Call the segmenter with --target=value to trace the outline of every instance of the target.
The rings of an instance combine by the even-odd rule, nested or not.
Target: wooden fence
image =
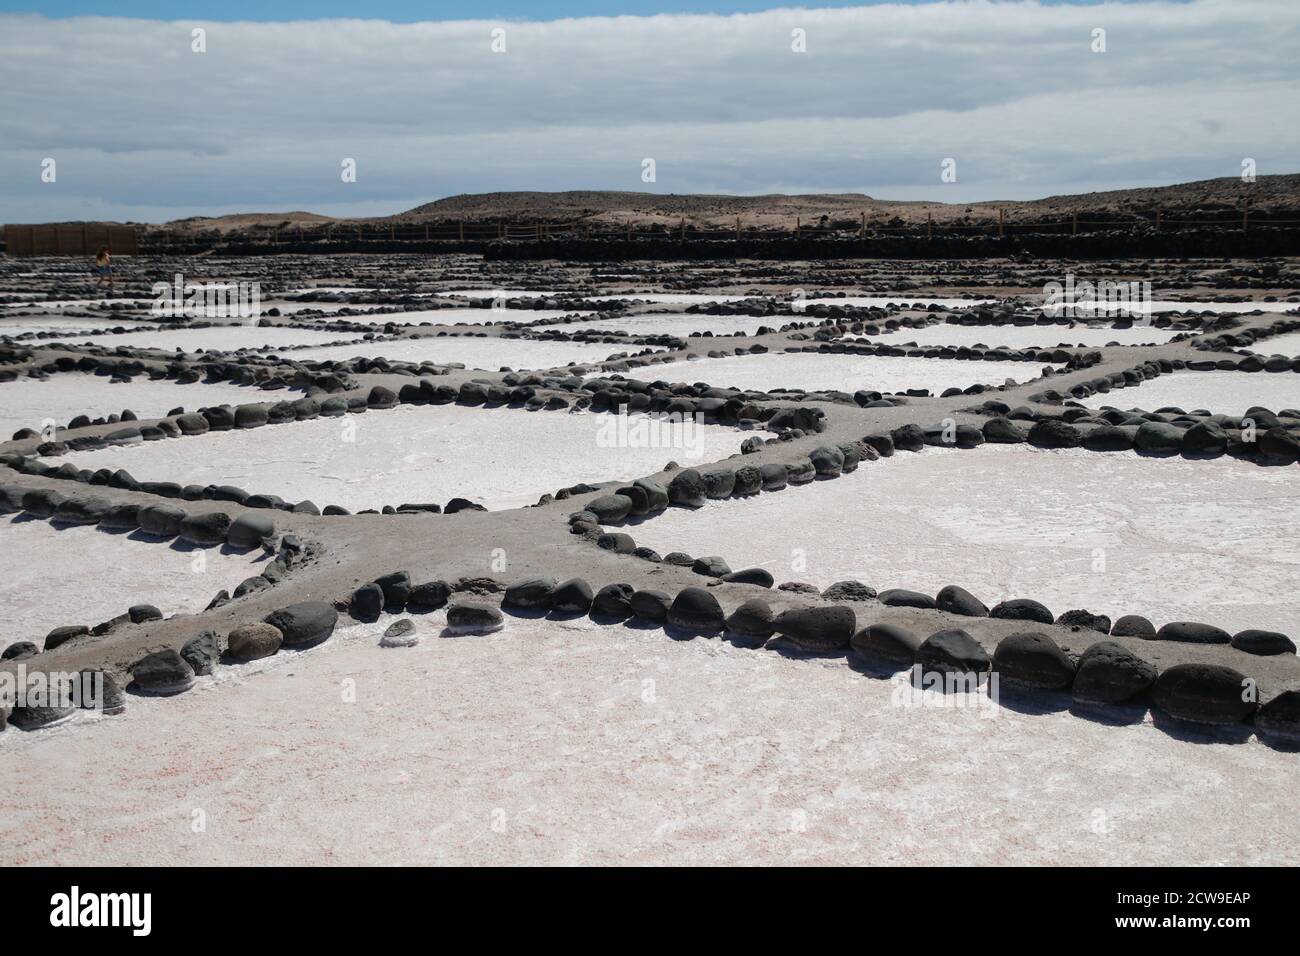
[[[3,231],[6,254],[14,257],[47,256],[93,256],[104,246],[115,256],[138,254],[137,232],[133,226],[87,223],[74,224],[4,225]]]

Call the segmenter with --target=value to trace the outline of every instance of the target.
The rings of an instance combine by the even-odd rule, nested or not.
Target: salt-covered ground
[[[104,417],[129,409],[142,419],[163,417],[173,408],[182,407],[189,411],[225,403],[240,404],[285,398],[283,392],[270,397],[259,389],[228,384],[179,384],[169,381],[136,380],[129,383],[112,383],[108,377],[78,372],[53,374],[45,381],[25,378],[0,384],[0,435],[5,440],[22,428],[41,430],[50,421],[61,428],[77,416]]]
[[[1185,410],[1206,409],[1216,414],[1239,415],[1254,405],[1276,411],[1287,408],[1300,408],[1300,374],[1288,371],[1280,373],[1219,371],[1192,371],[1182,370],[1148,380],[1137,386],[1094,395],[1082,400],[1082,404],[1095,408],[1110,406],[1125,409],[1137,407],[1150,411],[1167,406],[1181,407]]]
[[[91,626],[118,616],[135,604],[152,604],[166,615],[200,612],[220,589],[233,590],[241,581],[259,573],[263,552],[234,552],[221,548],[195,548],[180,542],[162,543],[131,533],[108,533],[91,526],[56,526],[44,520],[20,516],[0,518],[0,603],[5,613],[5,627],[0,633],[0,650],[11,643],[27,640],[42,648],[45,635],[55,627],[74,624]]]
[[[678,362],[657,367],[653,377],[676,381],[705,382],[714,386],[761,390],[802,389],[806,391],[835,390],[851,392],[863,389],[885,392],[900,392],[906,389],[928,389],[936,394],[949,387],[965,388],[973,384],[1003,384],[1008,377],[1022,383],[1039,377],[1045,366],[1034,362],[948,360],[891,356],[871,356],[812,353],[772,353]]]
[[[686,337],[693,333],[711,331],[714,335],[753,334],[762,326],[777,329],[793,320],[787,316],[753,317],[745,316],[679,314],[668,313],[664,314],[651,314],[603,320],[599,319],[555,326],[565,331],[576,331],[586,329],[606,331],[621,331],[642,335],[665,334]]]
[[[168,351],[223,350],[277,348],[292,345],[328,344],[360,337],[355,333],[335,333],[285,327],[259,327],[254,324],[200,328],[153,328],[131,333],[69,336],[61,341],[71,344],[91,343],[97,346],[158,349]]]
[[[531,505],[542,495],[576,483],[630,479],[654,473],[672,459],[684,464],[718,460],[738,451],[743,435],[738,430],[712,425],[654,423],[639,414],[627,417],[596,413],[528,412],[518,409],[402,405],[390,410],[239,431],[219,432],[192,438],[72,453],[59,459],[92,469],[109,465],[127,469],[138,481],[161,480],[200,484],[235,484],[255,493],[277,494],[289,501],[311,500],[318,505],[338,504],[352,511],[406,503],[444,503],[453,497],[466,497],[493,509]],[[656,441],[660,447],[628,447]]]
[[[51,309],[84,308],[112,303],[135,302],[152,303],[153,298],[136,298],[128,296],[117,296],[112,298],[97,298],[41,301],[32,303],[38,306]]]
[[[1266,355],[1278,354],[1292,357],[1300,355],[1300,332],[1293,332],[1267,338],[1259,341],[1252,347],[1253,351]]]
[[[0,819],[0,862],[7,865],[260,864],[870,864],[1293,865],[1300,861],[1300,798],[1293,756],[1259,742],[1167,733],[1146,719],[1122,725],[1050,705],[1017,706],[1004,690],[999,706],[962,695],[914,694],[900,681],[867,676],[838,659],[802,659],[703,638],[675,642],[656,629],[513,619],[496,636],[443,638],[441,612],[416,618],[419,646],[380,650],[376,637],[393,618],[345,629],[317,648],[236,667],[223,667],[186,694],[165,699],[131,697],[121,717],[86,717],[46,731],[0,733],[0,773],[23,786]]]
[[[1150,311],[1155,312],[1182,312],[1245,313],[1260,310],[1267,312],[1282,312],[1300,307],[1300,304],[1283,302],[1269,303],[1260,301],[1244,302],[1182,302],[1170,300],[1155,300],[1150,303]]]
[[[35,332],[78,332],[118,327],[147,327],[145,322],[124,318],[102,316],[90,317],[51,314],[47,316],[26,316],[7,318],[0,322],[0,335],[15,336]]]
[[[1151,327],[1139,327],[1127,329],[1093,328],[1081,325],[1071,329],[1063,326],[989,326],[971,327],[945,323],[920,329],[907,328],[877,336],[845,337],[850,341],[880,342],[896,346],[911,342],[921,346],[973,346],[979,344],[989,348],[1004,347],[1018,349],[1033,347],[1053,348],[1059,345],[1074,346],[1102,346],[1114,343],[1121,345],[1161,344],[1170,340],[1178,332]]]
[[[616,354],[646,351],[646,347],[615,344],[560,341],[541,341],[512,338],[457,336],[424,336],[424,337],[365,343],[347,346],[322,346],[285,352],[284,357],[299,361],[338,361],[359,356],[370,358],[381,357],[394,361],[418,363],[427,361],[438,364],[459,363],[471,368],[495,371],[504,366],[514,369],[543,369],[577,363],[598,363]]]
[[[508,323],[525,323],[541,320],[558,319],[567,316],[588,316],[596,313],[589,310],[572,310],[490,309],[465,307],[458,308],[422,310],[351,316],[346,317],[347,321],[359,323],[383,325],[389,323],[417,325],[423,323],[442,325],[468,324],[489,325]]]
[[[711,501],[699,512],[675,508],[630,529],[637,543],[660,551],[723,556],[733,568],[762,565],[779,580],[801,580],[823,587],[843,579],[859,580],[878,589],[898,587],[934,594],[948,583],[963,586],[990,606],[1008,598],[1033,598],[1059,614],[1075,607],[1109,615],[1142,614],[1158,625],[1175,620],[1205,621],[1234,633],[1250,627],[1300,634],[1300,492],[1295,468],[1269,468],[1233,459],[1207,461],[1143,458],[1132,452],[1112,453],[987,445],[971,450],[926,449],[863,466],[850,476],[753,498]]]

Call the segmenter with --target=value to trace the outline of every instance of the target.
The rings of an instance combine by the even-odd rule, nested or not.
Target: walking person
[[[107,246],[102,246],[95,257],[95,264],[93,271],[97,278],[96,283],[97,287],[107,281],[110,299],[113,295],[114,282],[112,268],[111,255]]]

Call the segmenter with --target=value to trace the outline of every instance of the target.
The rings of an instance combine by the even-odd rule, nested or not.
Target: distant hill
[[[1066,219],[1074,215],[1102,214],[1108,217],[1153,216],[1158,210],[1173,218],[1194,219],[1196,213],[1217,214],[1240,209],[1245,200],[1255,216],[1300,219],[1300,174],[1260,176],[1252,185],[1232,177],[1165,186],[1054,196],[1033,200],[989,200],[973,203],[880,200],[864,194],[757,195],[749,196],[608,191],[523,191],[455,195],[388,217],[337,219],[308,212],[252,213],[182,219],[167,223],[165,229],[229,233],[315,226],[327,223],[449,223],[464,222],[555,223],[579,221],[595,226],[673,226],[683,220],[696,227],[729,227],[739,216],[746,228],[791,229],[797,221],[808,227],[823,223],[840,228],[858,223],[865,213],[868,223],[922,223],[932,217],[936,223],[997,221],[1000,213],[1010,222]]]
[[[171,221],[165,224],[165,229],[216,230],[225,233],[234,232],[257,227],[270,228],[303,225],[319,225],[324,223],[338,221],[332,217],[301,211],[279,213],[239,213],[213,217],[192,217]]]
[[[424,204],[388,219],[409,222],[510,220],[518,222],[582,220],[597,224],[673,224],[684,218],[694,225],[726,226],[740,216],[748,226],[791,227],[797,218],[805,224],[816,224],[824,216],[831,220],[857,219],[865,213],[869,221],[897,218],[909,223],[933,218],[936,222],[995,220],[1001,209],[1009,221],[1052,218],[1087,212],[1121,214],[1165,212],[1183,217],[1194,211],[1238,210],[1248,195],[1251,209],[1258,212],[1300,211],[1300,174],[1261,176],[1251,185],[1233,177],[1166,186],[1055,196],[1034,200],[990,200],[973,203],[880,200],[864,194],[833,194],[737,196],[606,191],[510,192],[458,195]]]

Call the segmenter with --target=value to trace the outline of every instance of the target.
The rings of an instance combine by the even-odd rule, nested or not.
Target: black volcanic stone
[[[672,600],[671,596],[662,591],[646,589],[635,591],[631,597],[630,602],[634,615],[638,618],[662,625],[667,619]]]
[[[857,581],[847,580],[834,583],[821,592],[821,596],[828,601],[837,602],[864,602],[876,598],[877,594],[876,589]]]
[[[981,674],[989,670],[990,657],[982,646],[963,629],[947,629],[932,634],[921,643],[916,652],[916,662],[922,666],[925,672],[937,672],[943,674]]]
[[[1054,623],[1054,618],[1051,612],[1041,603],[1028,599],[1014,599],[999,603],[990,612],[990,617],[998,619],[1025,620],[1050,625]]]
[[[413,586],[407,600],[407,609],[412,611],[421,610],[435,610],[445,605],[449,599],[450,587],[445,581],[437,580],[418,584]]]
[[[955,585],[947,585],[938,592],[935,601],[935,605],[938,610],[965,616],[978,617],[989,617],[989,610],[982,602],[965,589]]]
[[[1017,685],[1038,689],[1052,690],[1068,688],[1074,680],[1076,665],[1066,653],[1047,635],[1030,632],[1010,634],[999,643],[993,656],[993,669],[1002,679]]]
[[[753,598],[744,602],[725,619],[726,626],[729,631],[745,637],[766,639],[774,633],[774,616],[770,607],[762,598]]]
[[[1075,609],[1063,613],[1056,619],[1056,624],[1063,626],[1080,627],[1097,631],[1103,634],[1110,634],[1112,625],[1111,620],[1106,614],[1095,614],[1084,609]]]
[[[184,644],[180,651],[180,655],[190,666],[196,675],[206,675],[211,673],[219,657],[217,634],[209,630],[205,630]]]
[[[274,611],[263,620],[279,629],[283,638],[283,646],[293,648],[307,647],[322,642],[330,637],[337,622],[338,613],[331,605],[320,601],[306,601]]]
[[[1169,622],[1161,627],[1156,634],[1156,639],[1161,640],[1203,644],[1227,644],[1231,642],[1231,637],[1226,631],[1208,624],[1197,622]]]
[[[725,573],[719,578],[725,583],[738,583],[755,585],[766,588],[770,588],[775,584],[774,579],[770,572],[763,568],[756,567]]]
[[[883,605],[926,609],[934,609],[936,605],[936,600],[927,594],[900,588],[892,588],[879,592],[878,599]]]
[[[477,602],[459,602],[451,605],[447,612],[447,624],[449,629],[459,633],[474,634],[489,633],[500,629],[504,624],[504,619],[500,610],[494,606]]]
[[[1116,704],[1125,702],[1146,691],[1154,684],[1158,673],[1155,667],[1116,642],[1102,641],[1090,645],[1079,659],[1072,691],[1073,697],[1080,701]]]
[[[353,592],[349,602],[349,613],[353,618],[364,621],[372,621],[377,619],[382,611],[384,602],[382,589],[376,583],[367,583]]]
[[[1253,629],[1249,629],[1236,633],[1231,639],[1232,646],[1245,652],[1260,655],[1295,654],[1297,649],[1295,644],[1287,635],[1277,632]]]
[[[504,593],[502,603],[503,607],[524,609],[549,608],[550,596],[557,583],[554,578],[544,577],[535,577],[519,581],[507,587]]]
[[[715,596],[705,589],[697,587],[687,587],[680,591],[674,599],[669,610],[668,623],[674,627],[687,631],[712,633],[722,629],[725,623],[723,611]]]
[[[135,689],[143,694],[168,695],[182,692],[192,687],[194,674],[189,664],[173,649],[165,649],[147,655],[135,663],[130,669]]]
[[[1038,447],[1059,448],[1078,447],[1082,442],[1082,434],[1071,425],[1058,419],[1045,419],[1036,423],[1030,430],[1027,437],[1028,442]]]
[[[1156,630],[1153,624],[1146,618],[1139,615],[1125,615],[1115,621],[1110,632],[1111,636],[1124,637],[1135,637],[1145,639],[1154,639],[1156,635]]]
[[[879,658],[892,662],[913,663],[921,641],[919,637],[909,630],[900,626],[888,623],[875,623],[857,632],[851,640],[851,647],[866,658]]]
[[[1192,722],[1212,724],[1234,724],[1246,719],[1256,710],[1257,704],[1245,691],[1247,684],[1245,676],[1235,670],[1221,665],[1202,663],[1176,664],[1160,674],[1153,689],[1153,698],[1157,706],[1175,718]]]
[[[549,594],[549,602],[552,610],[564,613],[578,613],[585,614],[589,612],[594,598],[593,592],[589,584],[581,578],[572,578],[556,585]]]
[[[624,583],[614,583],[602,587],[594,596],[590,613],[594,617],[602,617],[623,620],[633,615],[631,600],[634,590],[631,585]]]
[[[847,648],[856,629],[856,617],[853,609],[845,605],[831,605],[790,609],[782,612],[775,617],[773,625],[776,632],[801,649],[819,652],[827,652]]]

